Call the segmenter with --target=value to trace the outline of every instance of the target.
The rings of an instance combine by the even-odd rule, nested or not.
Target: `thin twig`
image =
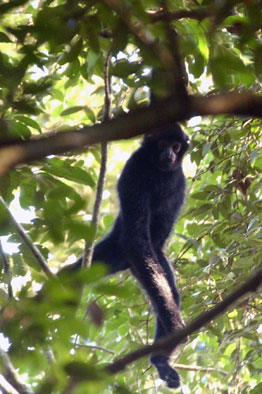
[[[8,297],[11,298],[13,297],[13,293],[11,283],[11,277],[10,266],[9,261],[3,249],[1,239],[0,242],[0,253],[3,263],[4,268],[5,280],[7,284],[8,292]]]
[[[190,366],[182,364],[181,364],[176,363],[171,365],[175,367],[173,368],[190,371],[208,372],[216,372],[221,374],[225,376],[227,376],[229,373],[221,369],[212,367],[191,366]]]
[[[133,329],[136,334],[138,338],[138,339],[143,346],[144,342],[144,341],[138,329],[136,328],[138,327],[133,326]],[[132,309],[129,306],[127,309],[129,313],[131,320],[133,317]]]
[[[104,347],[97,345],[89,345],[81,344],[77,343],[76,346],[77,347],[85,348],[89,348],[97,350],[100,350],[108,353],[113,355],[116,353]]]
[[[97,184],[95,200],[92,216],[92,222],[94,233],[91,241],[86,242],[85,249],[82,266],[85,267],[90,267],[92,262],[93,255],[95,242],[97,234],[100,210],[106,174],[107,160],[107,142],[103,141],[101,144],[101,161],[99,174]],[[106,56],[104,67],[104,86],[105,90],[104,107],[103,119],[102,124],[105,122],[110,120],[111,116],[111,100],[110,98],[111,88],[109,72],[109,69],[111,57],[111,48]],[[77,346],[78,335],[77,335],[74,342],[74,346]],[[86,311],[83,320],[86,318],[88,312]]]
[[[30,251],[34,257],[36,261],[42,270],[48,277],[53,278],[56,276],[51,272],[43,256],[40,251],[34,244],[32,240],[28,234],[25,231],[20,223],[18,223],[10,211],[8,206],[2,197],[0,195],[0,202],[5,209],[15,229],[22,240]]]
[[[157,394],[157,390],[156,383],[154,377],[153,373],[152,375],[151,373],[151,378],[153,382],[153,394]]]
[[[83,267],[90,267],[92,260],[94,248],[94,244],[96,239],[98,226],[100,209],[101,205],[106,173],[107,161],[107,142],[102,142],[101,147],[101,162],[97,186],[95,201],[93,209],[92,220],[92,224],[94,229],[94,233],[93,237],[91,241],[86,243],[85,252],[83,259]],[[111,103],[110,96],[111,88],[110,83],[109,68],[111,56],[111,50],[109,50],[106,57],[105,61],[104,72],[104,81],[105,93],[104,106],[103,123],[110,120],[111,116]]]

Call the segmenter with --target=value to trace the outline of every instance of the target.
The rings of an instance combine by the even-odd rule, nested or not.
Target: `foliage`
[[[190,1],[122,1],[123,7],[132,15],[131,24],[111,7],[114,1],[14,0],[0,3],[0,76],[1,144],[38,137],[41,133],[100,122],[103,114],[104,94],[104,60],[111,47],[112,105],[114,116],[146,103],[150,84],[159,94],[158,80],[150,82],[149,69],[162,69],[161,59],[129,27],[141,24],[165,49],[170,47],[167,18],[152,18],[163,5],[173,14],[172,26],[177,32],[180,52],[189,79],[188,90],[191,94],[211,93],[230,90],[261,92],[262,64],[261,37],[262,8],[259,1],[237,2]],[[8,339],[9,356],[20,375],[24,375],[29,386],[37,393],[154,393],[172,392],[158,382],[155,372],[146,359],[139,360],[121,374],[108,377],[101,368],[116,358],[150,342],[153,335],[153,315],[143,295],[132,277],[127,273],[109,279],[104,277],[103,266],[65,279],[59,284],[56,279],[45,279],[38,264],[16,232],[4,209],[0,205],[0,233],[5,252],[2,252],[1,323],[2,337]],[[188,321],[216,303],[260,265],[262,240],[261,179],[262,162],[261,139],[261,120],[245,117],[220,116],[192,120],[183,126],[192,138],[192,151],[185,161],[185,168],[188,178],[188,199],[168,248],[171,260],[174,264],[182,297],[183,315]],[[94,233],[91,217],[101,156],[99,146],[91,146],[80,151],[19,166],[0,179],[0,191],[3,198],[15,210],[20,203],[25,219],[29,210],[34,218],[29,222],[20,218],[24,228],[55,272],[64,262],[72,262],[83,253],[84,242],[91,240]],[[173,361],[184,365],[179,369],[184,381],[180,393],[255,393],[261,391],[262,353],[261,297],[257,293],[239,303],[235,308],[192,336],[188,344],[178,349]],[[126,158],[137,146],[137,141],[128,141],[111,144],[107,179],[98,231],[99,238],[109,230],[117,209],[115,183]],[[18,247],[9,253],[4,236]],[[176,13],[182,9],[189,13],[181,19]],[[7,297],[8,283],[12,288],[14,297]],[[44,290],[34,297],[43,282]],[[1,362],[2,374],[7,367]],[[83,295],[80,284],[86,284]],[[215,371],[206,371],[206,367],[213,367]]]

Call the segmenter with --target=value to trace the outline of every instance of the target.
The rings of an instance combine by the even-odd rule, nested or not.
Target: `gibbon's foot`
[[[167,358],[164,356],[152,356],[151,361],[157,369],[158,370],[159,378],[166,382],[167,386],[170,388],[178,388],[180,385],[180,377],[177,371],[169,365]]]

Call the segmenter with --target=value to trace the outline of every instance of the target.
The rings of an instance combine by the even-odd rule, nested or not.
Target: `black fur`
[[[162,249],[183,204],[185,192],[185,179],[181,165],[183,156],[189,146],[189,139],[177,123],[162,128],[159,132],[145,136],[140,148],[134,152],[126,164],[119,179],[117,187],[120,203],[120,209],[119,214],[110,233],[96,245],[94,250],[93,261],[104,261],[110,268],[110,272],[114,273],[129,268],[143,286],[154,308],[157,318],[157,325],[155,339],[162,337],[184,326],[180,311],[180,299],[172,269]],[[170,366],[168,356],[155,354],[151,356],[151,361],[158,370],[160,378],[166,381],[168,386],[174,388],[179,387],[180,382],[178,373]],[[71,266],[72,270],[79,268],[82,262],[81,258],[77,263]]]

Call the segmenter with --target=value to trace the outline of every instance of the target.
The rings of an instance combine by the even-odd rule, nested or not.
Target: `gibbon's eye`
[[[160,151],[164,151],[169,145],[168,141],[164,140],[160,140],[159,142],[158,140],[158,148]]]
[[[172,148],[175,153],[178,153],[179,152],[181,148],[181,144],[177,142],[178,143],[173,144]]]

